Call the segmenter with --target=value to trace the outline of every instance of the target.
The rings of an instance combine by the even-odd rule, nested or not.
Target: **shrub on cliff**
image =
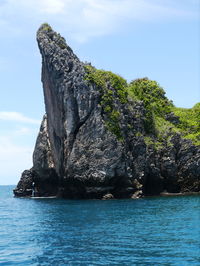
[[[156,117],[163,117],[163,119],[165,115],[170,112],[173,105],[171,101],[169,101],[165,95],[165,91],[163,89],[156,81],[150,80],[147,78],[140,78],[142,79],[137,79],[131,82],[128,88],[129,95],[134,99],[142,101],[146,110],[145,124],[145,128],[147,133],[156,133],[155,122]]]
[[[183,135],[185,138],[190,139],[196,144],[200,145],[200,103],[198,103],[192,108],[180,108],[174,107],[173,110],[174,114],[178,116],[180,118],[180,122],[177,126],[177,127]]]
[[[120,113],[117,109],[115,102],[118,101],[122,104],[123,104],[127,103],[128,99],[127,98],[127,83],[125,79],[124,79],[120,76],[115,74],[110,71],[98,70],[90,65],[86,65],[85,68],[87,74],[86,75],[85,79],[93,83],[100,89],[101,93],[101,99],[100,103],[102,107],[104,112],[107,116],[108,118],[106,122],[107,127],[112,133],[116,135],[118,139],[122,139],[122,137],[119,123],[120,117]]]

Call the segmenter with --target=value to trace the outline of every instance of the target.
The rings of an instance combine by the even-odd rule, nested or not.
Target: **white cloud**
[[[25,123],[33,124],[37,124],[37,125],[41,123],[39,122],[41,121],[27,117],[22,114],[18,112],[12,112],[0,111],[0,120],[9,121],[15,121]]]
[[[40,11],[45,13],[52,14],[57,14],[62,13],[65,7],[66,2],[70,2],[68,1],[56,0],[42,0],[44,1],[39,1],[39,3],[41,6],[41,7]]]
[[[12,135],[22,136],[31,134],[31,133],[34,131],[29,128],[26,127],[22,127],[20,128],[12,133],[14,134]]]
[[[0,7],[0,15],[1,19],[0,24],[0,31],[7,29],[16,33],[19,34],[24,27],[30,28],[33,24],[38,25],[41,23],[46,21],[52,23],[64,32],[79,41],[85,41],[93,37],[108,34],[124,27],[125,27],[127,22],[142,21],[157,21],[167,19],[194,18],[199,16],[198,11],[193,8],[199,4],[195,1],[187,0],[181,2],[177,0],[172,1],[170,0],[94,0],[12,0],[5,0]]]
[[[38,132],[38,125],[34,122],[39,121],[32,119],[26,117],[21,114],[13,112],[0,112],[0,119],[2,118],[8,120],[8,118],[13,121],[8,123],[6,127],[2,122],[0,125],[0,185],[13,184],[17,184],[20,178],[22,172],[26,169],[30,169],[32,166],[32,156]],[[28,126],[24,126],[18,122],[28,123]]]
[[[19,180],[22,171],[26,169],[29,169],[32,165],[32,156],[33,148],[28,146],[22,146],[18,145],[8,136],[0,136],[0,170],[1,168],[0,177],[0,185],[12,184],[16,184]]]
[[[0,185],[15,184],[19,181],[21,174],[24,170],[32,167],[32,155],[39,127],[40,121],[27,117],[20,113],[16,112],[0,112],[0,166]]]
[[[2,160],[6,161],[6,158],[11,155],[13,157],[15,157],[16,160],[18,158],[14,156],[22,153],[29,153],[31,151],[30,148],[24,147],[19,146],[12,142],[13,141],[9,138],[11,137],[1,136],[0,137],[0,160]]]

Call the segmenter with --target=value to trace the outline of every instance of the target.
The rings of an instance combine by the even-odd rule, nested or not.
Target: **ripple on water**
[[[11,187],[0,187],[0,265],[36,265],[200,265],[199,261],[200,253],[200,231],[199,227],[200,215],[200,196],[170,197],[162,197],[134,200],[119,200],[101,201],[95,200],[75,201],[52,199],[35,200],[27,199],[18,199],[12,197]]]

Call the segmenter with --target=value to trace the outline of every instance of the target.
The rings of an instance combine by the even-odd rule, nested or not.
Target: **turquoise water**
[[[162,197],[134,200],[118,200],[104,201],[96,200],[74,201],[54,199],[24,199],[12,198],[12,186],[0,186],[0,265],[77,265],[179,265],[200,265],[200,196]]]

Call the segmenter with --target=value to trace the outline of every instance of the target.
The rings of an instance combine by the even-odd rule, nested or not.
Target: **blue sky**
[[[81,60],[90,62],[97,67],[115,72],[130,81],[139,77],[148,77],[159,82],[176,106],[190,108],[200,100],[200,0],[69,0],[0,0],[0,74],[1,78],[0,89],[1,93],[0,102],[0,184],[16,184],[22,171],[32,166],[32,154],[41,119],[44,113],[44,104],[41,80],[41,60],[35,39],[36,32],[41,23],[48,22],[55,30],[63,35],[68,43]]]

